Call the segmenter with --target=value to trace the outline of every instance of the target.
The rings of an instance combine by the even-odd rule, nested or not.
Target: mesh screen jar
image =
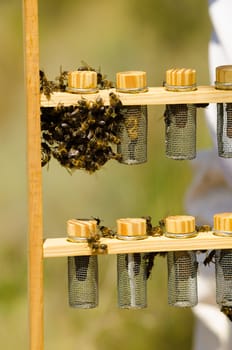
[[[232,307],[232,249],[224,249],[220,250],[216,250],[215,259],[216,288],[216,302],[221,306]],[[220,213],[214,215],[214,228],[213,233],[218,236],[223,236],[232,237],[232,213]]]
[[[131,253],[129,254],[117,254],[117,275],[118,297],[118,304],[119,308],[134,309],[139,309],[147,307],[147,293],[146,270],[146,264],[143,253]],[[127,218],[125,219],[117,219],[117,238],[125,240],[133,240],[142,239],[146,238],[146,219]]]
[[[198,300],[197,291],[197,268],[196,253],[193,251],[169,251],[167,255],[168,279],[168,304],[172,306],[181,307],[192,307],[196,305]],[[196,236],[195,225],[195,218],[191,216],[171,216],[166,218],[165,222],[166,228],[165,236],[172,238],[180,238],[178,239],[190,238]]]
[[[68,256],[68,289],[69,303],[70,307],[77,308],[86,308],[84,309],[95,308],[98,304],[98,260],[97,256],[94,255],[90,256]],[[90,237],[96,234],[97,230],[97,222],[94,220],[90,220],[86,219],[80,220],[72,219],[67,222],[67,228],[68,240],[72,242],[87,242]]]
[[[228,158],[232,158],[232,103],[217,103],[217,132],[218,154],[221,157]],[[232,65],[227,65],[221,66],[216,67],[216,75],[215,88],[222,90],[232,90]]]
[[[121,142],[117,146],[117,152],[122,155],[120,162],[128,165],[145,163],[147,160],[147,105],[133,105],[131,106],[123,106],[122,110],[123,116],[123,121],[120,125],[118,135]],[[125,72],[118,72],[116,76],[116,91],[124,93],[132,93],[147,92],[146,73],[142,71],[127,71]]]
[[[165,127],[165,137],[166,157],[178,160],[193,159],[196,157],[196,106],[193,104],[168,104],[164,113]],[[196,90],[196,71],[192,69],[187,69],[183,68],[181,69],[171,69],[166,72],[166,82],[165,86],[166,90],[175,92],[182,91],[189,91]]]

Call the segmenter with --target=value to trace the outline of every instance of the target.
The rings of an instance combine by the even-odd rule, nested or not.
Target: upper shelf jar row
[[[42,155],[45,159],[43,166],[49,161],[51,154],[64,166],[68,169],[84,169],[90,172],[97,170],[109,159],[115,159],[125,164],[140,164],[146,162],[147,158],[147,105],[138,103],[137,105],[126,105],[121,102],[121,94],[147,94],[146,72],[139,71],[117,72],[116,89],[120,94],[120,97],[110,90],[109,95],[109,107],[105,108],[102,96],[96,96],[95,101],[83,98],[83,92],[97,93],[97,71],[82,71],[68,72],[68,91],[77,92],[81,94],[77,104],[72,110],[62,110],[61,104],[56,110],[57,116],[47,108],[42,108],[41,120],[42,128]],[[206,107],[208,104],[196,103],[167,103],[164,115],[166,156],[173,159],[192,159],[196,157],[196,115],[197,107]],[[217,119],[218,153],[220,157],[232,158],[232,102],[217,103]],[[166,72],[166,78],[165,89],[172,94],[187,93],[191,91],[196,91],[196,71],[192,69],[171,69]],[[216,68],[216,79],[215,88],[220,89],[232,90],[232,66],[221,66]],[[112,143],[116,145],[117,153],[111,147]]]

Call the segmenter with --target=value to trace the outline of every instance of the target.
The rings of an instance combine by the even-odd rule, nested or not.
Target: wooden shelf
[[[201,103],[232,102],[232,92],[229,90],[217,90],[212,86],[199,86],[196,91],[184,92],[175,92],[167,91],[162,87],[149,87],[149,90],[146,92],[133,94],[131,93],[119,93],[114,89],[101,90],[95,94],[75,94],[63,92],[57,92],[52,94],[50,100],[47,99],[45,95],[41,95],[41,106],[46,107],[54,107],[61,103],[67,106],[74,104],[82,97],[91,100],[95,99],[97,96],[101,96],[103,98],[105,105],[109,105],[109,93],[114,91],[118,95],[124,105],[163,105],[168,104]]]
[[[107,250],[104,254],[134,253],[135,252],[153,252],[151,251],[159,252],[172,251],[195,250],[225,249],[232,248],[232,237],[219,237],[212,234],[212,232],[200,232],[196,237],[184,239],[178,239],[168,238],[164,236],[158,237],[148,237],[147,239],[134,241],[123,241],[118,239],[102,238],[101,243],[107,244]],[[44,240],[44,258],[86,255],[90,255],[93,253],[87,243],[76,243],[68,242],[66,238],[50,238]]]

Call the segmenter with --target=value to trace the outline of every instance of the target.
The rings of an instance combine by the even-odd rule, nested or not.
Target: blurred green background
[[[136,69],[147,71],[149,86],[161,86],[167,69],[174,67],[191,67],[197,69],[197,80],[199,85],[209,84],[207,51],[211,28],[207,10],[207,1],[157,0],[79,1],[39,0],[40,50],[40,66],[52,81],[58,75],[60,64],[66,70],[75,70],[83,60],[105,73],[110,80],[115,80],[116,71]],[[27,224],[26,123],[23,48],[23,31],[22,2],[18,0],[1,0],[0,6],[1,16],[0,26],[1,54],[0,58],[1,94],[1,181],[0,185],[1,201],[0,217],[2,225],[0,252],[1,267],[0,282],[0,343],[2,349],[27,350],[28,342],[27,276]],[[53,350],[74,349],[98,350],[119,349],[148,350],[152,349],[169,350],[191,349],[194,322],[191,310],[170,308],[167,304],[167,275],[165,258],[157,258],[151,278],[148,282],[148,308],[140,311],[118,310],[117,305],[116,266],[115,256],[104,256],[99,258],[100,268],[100,303],[98,309],[77,311],[69,308],[67,298],[67,263],[65,258],[45,260],[45,349]],[[71,176],[54,161],[50,162],[49,168],[43,169],[44,237],[63,237],[66,233],[66,222],[69,218],[99,216],[103,224],[113,228],[118,217],[152,215],[154,225],[163,216],[184,213],[183,198],[192,176],[188,161],[180,162],[166,159],[164,153],[164,123],[162,119],[164,106],[149,107],[148,163],[138,166],[125,166],[112,161],[93,176],[80,171]],[[210,146],[210,138],[204,121],[203,112],[198,112],[197,150]]]

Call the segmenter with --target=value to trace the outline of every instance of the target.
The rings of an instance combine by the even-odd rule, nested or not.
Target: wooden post
[[[38,21],[38,4],[37,0],[23,0],[24,28],[25,75],[27,99],[27,139],[28,193],[29,217],[29,254],[28,258],[29,280],[29,332],[30,350],[43,350],[43,254],[43,239],[42,216],[42,182],[41,159],[40,122],[40,102],[39,79],[39,44]]]

